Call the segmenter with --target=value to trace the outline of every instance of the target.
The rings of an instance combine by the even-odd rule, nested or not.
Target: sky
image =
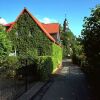
[[[1,0],[0,3],[0,17],[4,18],[0,21],[4,20],[5,22],[5,19],[7,23],[14,21],[15,21],[15,20],[20,13],[24,8],[25,7],[30,11],[32,15],[36,17],[39,21],[47,23],[52,22],[54,23],[55,22],[62,24],[63,24],[64,18],[65,20],[65,14],[69,24],[69,27],[73,33],[77,36],[81,34],[82,26],[84,22],[83,21],[84,17],[89,16],[91,11],[91,8],[93,8],[98,4],[100,4],[100,0]]]

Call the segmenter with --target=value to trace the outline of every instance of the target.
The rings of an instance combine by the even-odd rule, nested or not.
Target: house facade
[[[17,21],[20,16],[25,13],[28,13],[33,20],[34,22],[35,20],[35,22],[41,29],[42,30],[46,33],[50,35],[52,35],[48,37],[52,37],[51,36],[53,37],[56,41],[56,42],[60,43],[60,24],[58,23],[51,23],[47,24],[39,22],[33,15],[32,17],[32,15],[25,7],[24,9],[17,18],[15,22],[12,22],[5,25],[5,26],[7,30],[7,32],[11,31],[11,30]]]
[[[33,58],[38,57],[50,57],[52,60],[53,69],[55,70],[62,62],[62,48],[60,43],[58,42],[60,41],[59,30],[60,27],[58,23],[45,24],[40,22],[25,8],[24,8],[15,21],[11,23],[5,25],[7,31],[12,42],[14,46],[12,51],[13,51],[10,55],[11,57],[14,53],[14,55],[23,56],[27,55],[29,56],[33,56]]]

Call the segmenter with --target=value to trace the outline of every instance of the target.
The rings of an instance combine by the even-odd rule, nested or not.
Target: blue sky
[[[90,11],[90,9],[95,7],[96,4],[100,4],[100,0],[1,0],[0,3],[0,17],[3,17],[8,23],[14,21],[19,14],[23,9],[25,6],[32,14],[32,15],[39,19],[40,21],[45,22],[58,22],[62,24],[64,20],[65,16],[65,12],[66,13],[66,17],[69,23],[69,27],[76,36],[80,35],[83,23],[83,20],[85,16],[89,16],[90,14],[91,9]]]

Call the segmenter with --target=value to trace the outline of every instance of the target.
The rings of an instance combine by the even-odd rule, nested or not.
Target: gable
[[[49,34],[58,33],[59,29],[59,25],[57,24],[53,24],[47,25],[49,24],[43,24],[40,22],[33,16],[32,15],[25,7],[24,9],[19,15],[15,21],[16,22],[13,22],[4,26],[8,27],[7,32],[11,31],[14,26],[15,23],[17,23],[17,21],[22,14],[26,12],[27,12],[32,19],[43,32],[49,40],[50,40],[60,46],[61,45],[56,42],[56,40]],[[57,31],[54,30],[55,28],[56,30]]]
[[[33,16],[32,15],[25,7],[24,9],[20,14],[15,21],[15,24],[19,18],[22,14],[26,12],[26,13],[30,14],[29,15],[38,26],[43,32],[52,42],[56,42],[54,38],[47,32],[39,21]],[[13,29],[14,24],[13,23],[7,31],[9,31],[7,32],[11,31],[12,27]]]

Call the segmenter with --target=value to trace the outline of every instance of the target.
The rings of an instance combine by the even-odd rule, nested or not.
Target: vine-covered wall
[[[10,33],[12,32],[14,33],[12,33],[13,35],[13,36],[10,37],[14,39],[12,39],[17,46],[17,48],[22,55],[22,53],[24,50],[26,54],[26,50],[27,48],[27,52],[31,50],[34,50],[35,48],[35,52],[37,49],[37,55],[39,51],[40,53],[41,51],[41,55],[39,56],[48,56],[46,55],[50,56],[52,51],[52,46],[51,46],[52,44],[51,39],[50,41],[46,35],[45,37],[45,35],[35,22],[33,20],[27,12],[25,13],[24,13],[19,17],[15,26]],[[16,37],[18,38],[15,40],[15,36],[14,35],[17,35]]]
[[[53,71],[61,64],[62,60],[62,48],[56,44],[51,41],[43,32],[31,17],[27,12],[24,12],[17,20],[17,21],[13,28],[9,33],[9,36],[12,42],[15,49],[16,49],[18,58],[25,57],[25,59],[29,59],[30,56],[31,58],[35,60],[34,61],[33,63],[37,63],[35,64],[36,66],[36,70],[38,71],[36,71],[40,78],[45,79],[43,80],[48,79],[48,78]],[[20,59],[19,62],[21,61]]]

